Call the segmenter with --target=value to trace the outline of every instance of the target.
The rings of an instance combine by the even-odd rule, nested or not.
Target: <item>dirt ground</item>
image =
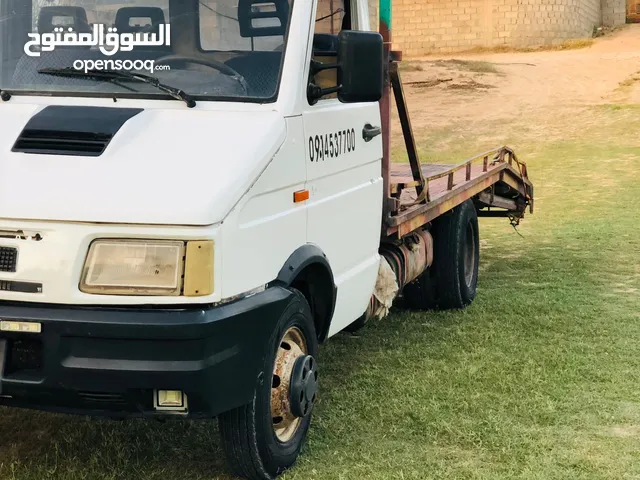
[[[555,118],[558,114],[575,115],[579,109],[599,104],[621,104],[640,103],[640,25],[630,25],[607,36],[596,39],[592,46],[578,50],[548,51],[528,53],[499,53],[430,57],[403,62],[401,67],[414,130],[446,128],[468,122],[470,128],[480,128],[484,125],[525,118],[530,126],[532,118],[540,118],[541,124],[540,135],[553,135],[553,129],[543,128],[548,111],[553,110]],[[394,147],[401,144],[400,131],[397,127],[394,132]]]

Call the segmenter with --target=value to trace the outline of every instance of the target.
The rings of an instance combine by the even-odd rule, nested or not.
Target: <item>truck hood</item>
[[[17,152],[12,150],[25,127],[44,112],[41,106],[5,103],[0,110],[0,218],[86,222],[180,225],[208,225],[221,222],[266,167],[286,138],[286,123],[282,116],[274,112],[241,112],[170,109],[144,109],[124,121],[114,134],[103,152],[99,156]],[[70,123],[60,117],[59,125]],[[108,120],[95,125],[109,124]]]

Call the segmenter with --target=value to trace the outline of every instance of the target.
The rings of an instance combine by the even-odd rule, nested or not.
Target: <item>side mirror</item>
[[[384,61],[383,38],[378,32],[353,31],[345,30],[339,33],[339,40],[338,62],[340,66],[338,70],[338,83],[341,87],[338,93],[339,100],[344,103],[371,102],[376,102],[382,99],[384,79]]]
[[[382,99],[384,79],[384,61],[383,38],[379,33],[371,32],[343,30],[337,38],[337,63],[320,63],[316,61],[312,62],[311,71],[312,77],[325,70],[337,69],[337,85],[329,88],[323,88],[312,81],[309,85],[307,94],[311,104],[326,95],[337,93],[338,99],[343,103],[376,102]]]

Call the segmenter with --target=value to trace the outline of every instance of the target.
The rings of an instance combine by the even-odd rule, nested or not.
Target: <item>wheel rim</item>
[[[297,360],[301,357],[308,355],[307,345],[303,333],[296,327],[291,327],[286,332],[279,344],[276,357],[272,379],[271,400],[271,411],[274,433],[280,442],[285,443],[293,438],[301,425],[302,418],[298,417],[292,412],[290,400],[290,390],[292,373]]]
[[[464,267],[465,282],[467,286],[471,288],[475,272],[476,253],[475,230],[472,223],[468,223],[466,231],[465,238]]]

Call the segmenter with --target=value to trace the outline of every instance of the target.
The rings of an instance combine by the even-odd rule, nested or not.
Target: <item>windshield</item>
[[[162,83],[181,90],[194,97],[242,101],[273,101],[277,94],[292,4],[292,0],[0,0],[0,88],[14,94],[25,93],[56,95],[140,96],[146,98],[166,95],[150,84],[107,81],[99,76],[67,75],[52,75],[51,70],[62,69],[88,73],[99,70],[141,73],[155,77]]]

